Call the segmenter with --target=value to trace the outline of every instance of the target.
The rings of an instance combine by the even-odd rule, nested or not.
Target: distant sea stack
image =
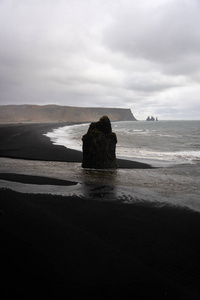
[[[46,105],[42,106],[36,105],[0,105],[0,122],[33,122],[37,123],[60,122],[92,122],[99,119],[103,115],[107,115],[111,121],[137,121],[133,115],[130,109],[117,108],[81,107],[62,106],[56,105]]]
[[[147,121],[158,121],[158,120],[157,116],[155,119],[152,115],[151,118],[149,115],[147,119],[145,120]]]

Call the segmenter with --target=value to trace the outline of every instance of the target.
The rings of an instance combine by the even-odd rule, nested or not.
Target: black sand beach
[[[49,138],[43,135],[52,130],[59,127],[63,126],[72,125],[71,123],[47,123],[43,124],[15,124],[7,126],[4,125],[0,126],[0,157],[18,158],[36,160],[41,160],[77,162],[82,162],[82,154],[81,152],[65,148],[64,146],[58,146],[52,144]]]
[[[114,201],[81,198],[75,195],[68,197],[43,194],[28,194],[16,192],[5,188],[0,190],[0,235],[1,245],[0,249],[1,259],[1,299],[52,299],[64,299],[77,296],[100,296],[106,298],[113,296],[125,297],[130,296],[134,299],[200,299],[200,240],[200,214],[188,209],[166,205],[159,206],[154,203],[148,203],[141,200],[131,204],[122,203],[119,198]],[[4,157],[40,160],[53,160],[58,161],[81,162],[83,156],[80,152],[53,145],[48,138],[42,135],[61,124],[21,124],[21,125],[0,126],[0,156]],[[7,174],[2,172],[0,167],[0,180],[15,181],[34,184],[61,185],[68,186],[77,183],[69,181],[46,177],[19,174],[15,172]],[[120,168],[146,168],[151,166],[134,162],[126,162],[120,161]]]

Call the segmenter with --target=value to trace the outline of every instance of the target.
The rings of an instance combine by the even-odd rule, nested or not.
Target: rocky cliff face
[[[106,116],[102,116],[98,122],[92,122],[89,127],[88,132],[82,137],[83,145],[83,158],[82,167],[85,168],[106,169],[113,168],[117,168],[117,164],[115,151],[116,147],[117,139],[116,134],[112,132],[111,124],[109,118]]]
[[[102,115],[107,115],[111,121],[136,121],[130,109],[114,108],[97,108],[75,107],[52,105],[39,106],[37,105],[7,105],[3,106],[0,106],[0,122],[90,122],[98,120]]]

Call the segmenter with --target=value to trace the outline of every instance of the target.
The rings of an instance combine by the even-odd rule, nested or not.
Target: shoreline
[[[83,170],[77,177],[69,176],[71,170],[62,170],[71,163],[81,163],[82,159],[81,152],[58,146],[52,145],[51,140],[42,134],[62,124],[27,124],[7,126],[0,126],[0,157],[6,157],[16,156],[25,161],[24,166],[20,161],[16,166],[13,161],[9,163],[10,169],[0,166],[0,179],[8,183],[21,183],[29,189],[29,184],[36,190],[34,194],[30,192],[21,193],[13,190],[8,187],[0,188],[0,237],[1,243],[0,252],[2,260],[0,271],[2,280],[1,295],[10,298],[23,297],[27,299],[35,298],[39,295],[46,299],[62,299],[68,296],[97,296],[114,295],[127,296],[131,294],[138,299],[200,299],[199,283],[200,279],[200,246],[199,242],[200,230],[200,213],[188,209],[165,204],[161,205],[133,196],[133,203],[128,203],[126,193],[120,199],[115,191],[106,189],[106,184],[114,182],[117,188],[119,181],[119,176],[124,177],[129,176],[133,172],[131,180],[136,191],[138,185],[142,180],[149,189],[153,185],[158,183],[153,176],[153,172],[162,180],[158,169],[136,162],[122,161],[120,172],[94,172],[90,175],[90,170]],[[59,190],[74,190],[73,194],[68,196],[42,193],[37,193],[38,186],[48,189],[54,186]],[[80,175],[90,188],[85,184],[85,194],[79,196],[76,190],[76,186],[80,181]],[[105,184],[99,185],[98,180],[93,182],[88,181],[91,176],[103,176]],[[45,155],[49,162],[48,167],[44,170],[44,161]],[[166,179],[171,175],[170,170],[166,170]],[[176,169],[178,177],[181,171]],[[52,168],[58,168],[54,173]],[[28,165],[30,158],[33,162]],[[36,168],[41,166],[38,173]]]
[[[82,162],[82,152],[64,147],[64,146],[53,145],[50,139],[44,135],[42,135],[54,129],[63,126],[77,125],[74,123],[39,123],[37,124],[26,124],[6,125],[0,127],[0,157],[14,158],[19,159],[38,160],[47,161]],[[152,168],[152,166],[148,164],[135,161],[131,161],[123,159],[116,159],[120,169],[121,168],[130,169],[134,168],[139,169]]]
[[[24,159],[34,160],[55,161],[61,161],[78,162],[82,161],[82,153],[77,151],[65,148],[65,147],[53,145],[48,137],[42,135],[49,131],[62,126],[72,125],[72,123],[35,123],[33,124],[21,124],[5,126],[0,126],[0,157],[4,157]]]

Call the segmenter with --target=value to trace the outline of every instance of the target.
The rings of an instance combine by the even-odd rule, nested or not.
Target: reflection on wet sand
[[[116,181],[118,172],[117,169],[105,169],[107,170],[101,169],[82,169],[81,171],[83,178],[83,182],[87,182],[100,183],[103,185],[116,185]]]
[[[117,198],[117,190],[115,186],[108,186],[100,185],[88,184],[86,183],[82,185],[83,189],[83,194],[87,199],[102,200],[116,200]]]
[[[54,180],[61,180],[70,181],[78,184],[70,186],[59,186],[55,184],[40,185],[41,183],[37,185],[30,181],[30,184],[17,182],[12,182],[8,180],[0,180],[0,188],[7,188],[24,193],[43,193],[67,196],[75,195],[79,197],[87,197],[90,199],[112,200],[132,203],[136,201],[144,201],[167,204],[184,207],[183,206],[200,212],[200,203],[199,198],[200,194],[199,185],[200,168],[199,165],[178,165],[166,168],[150,169],[146,170],[142,169],[110,169],[104,170],[86,169],[82,169],[80,163],[33,161],[16,159],[0,158],[0,162],[1,168],[0,173],[19,174],[29,176],[50,177]]]

